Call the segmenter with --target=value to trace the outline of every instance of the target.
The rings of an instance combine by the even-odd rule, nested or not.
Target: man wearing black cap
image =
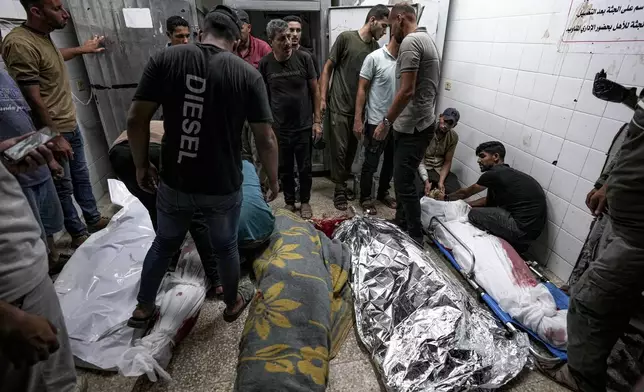
[[[438,129],[434,134],[425,153],[424,159],[421,163],[418,169],[419,175],[423,185],[422,192],[425,196],[430,196],[432,190],[437,188],[440,194],[449,194],[458,190],[460,187],[457,176],[450,171],[455,150],[459,139],[458,135],[453,129],[457,124],[460,118],[458,110],[451,108],[447,108],[439,117]]]
[[[136,307],[127,325],[136,328],[145,328],[154,317],[156,294],[170,261],[183,242],[196,211],[200,212],[209,230],[210,240],[223,290],[225,305],[224,320],[230,322],[238,318],[255,294],[252,285],[239,285],[240,271],[237,237],[242,196],[241,132],[246,118],[254,134],[260,158],[270,178],[269,201],[274,199],[278,191],[277,176],[277,142],[271,127],[272,117],[265,85],[259,72],[234,54],[241,34],[241,23],[230,7],[218,6],[205,16],[202,42],[195,45],[180,45],[160,52],[151,59],[145,69],[128,115],[127,130],[139,186],[144,191],[157,194],[157,226],[156,237],[144,261]],[[164,133],[159,174],[149,158],[150,121],[160,105],[164,109]],[[211,280],[215,280],[214,266],[205,264],[204,269]]]
[[[244,10],[238,9],[233,9],[239,19],[242,23],[240,42],[236,50],[236,54],[257,69],[261,59],[266,55],[271,52],[271,48],[269,44],[262,40],[251,35],[251,27],[249,15]]]

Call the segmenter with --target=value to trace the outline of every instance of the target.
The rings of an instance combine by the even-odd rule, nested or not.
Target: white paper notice
[[[126,27],[131,28],[153,28],[153,24],[150,9],[148,8],[123,8],[123,13]]]

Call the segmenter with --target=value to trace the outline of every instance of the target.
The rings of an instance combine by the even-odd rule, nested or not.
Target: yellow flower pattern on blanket
[[[298,354],[291,346],[284,344],[276,344],[264,348],[257,351],[254,356],[240,358],[240,362],[255,361],[265,361],[264,370],[270,373],[282,373],[295,374],[295,367],[293,362],[290,358],[297,359],[297,370],[302,374],[310,377],[315,384],[320,385],[325,385],[328,373],[329,359],[329,352],[325,347],[321,346],[314,349],[311,347],[303,347]]]
[[[300,246],[297,244],[284,244],[283,238],[279,238],[272,246],[265,250],[263,254],[253,263],[254,271],[257,279],[261,279],[270,265],[280,268],[284,268],[286,264],[286,260],[298,260],[303,259],[303,256],[294,251]]]
[[[328,373],[328,360],[329,354],[327,348],[320,346],[314,349],[311,347],[304,347],[300,350],[303,358],[303,360],[297,362],[297,368],[302,374],[309,375],[316,384],[321,385],[326,385],[326,377]]]
[[[278,299],[278,298],[285,286],[284,282],[278,282],[269,288],[263,295],[260,292],[253,303],[248,316],[243,333],[245,335],[254,330],[262,340],[268,339],[272,325],[277,327],[286,328],[291,328],[291,323],[287,317],[281,313],[294,310],[300,307],[301,303],[288,299]]]

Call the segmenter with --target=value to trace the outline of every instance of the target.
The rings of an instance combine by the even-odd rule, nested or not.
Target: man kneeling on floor
[[[238,233],[238,244],[241,257],[249,257],[268,240],[273,230],[275,221],[271,208],[265,201],[256,170],[251,162],[244,160],[243,165],[242,202]],[[129,191],[140,201],[149,212],[154,229],[157,230],[156,194],[145,192],[138,186],[136,178],[136,170],[127,136],[127,130],[116,139],[109,152],[109,159],[115,174],[126,186]],[[210,244],[208,228],[201,213],[196,212],[189,230],[204,266],[209,277],[218,276],[217,267]],[[156,167],[160,167],[161,144],[164,132],[162,121],[151,121],[150,126],[149,160]],[[211,283],[217,295],[221,295],[223,291],[221,283],[215,280]],[[178,261],[179,253],[175,256]]]
[[[545,194],[537,181],[530,176],[507,165],[504,161],[506,150],[501,142],[492,141],[480,144],[476,150],[479,165],[483,173],[477,183],[448,195],[446,200],[456,200],[465,199],[487,189],[487,196],[468,203],[472,208],[468,216],[469,222],[476,227],[506,240],[520,253],[525,252],[532,241],[539,237],[545,225],[547,217],[547,211]]]

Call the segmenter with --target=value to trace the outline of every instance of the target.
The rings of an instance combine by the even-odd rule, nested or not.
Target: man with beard
[[[358,88],[359,74],[365,57],[370,53],[379,48],[378,41],[384,34],[387,28],[388,7],[384,5],[376,5],[370,10],[362,27],[356,31],[345,31],[338,36],[332,48],[327,61],[324,66],[320,81],[320,113],[325,114],[328,100],[331,128],[330,138],[331,172],[332,180],[335,184],[334,205],[337,209],[343,211],[348,208],[347,200],[355,197],[347,188],[347,184],[358,143],[353,131],[355,108],[355,101]],[[333,73],[333,82],[329,91],[329,84]]]
[[[278,134],[279,154],[279,173],[284,193],[286,209],[292,212],[296,210],[295,204],[296,200],[294,170],[296,161],[300,185],[301,216],[305,219],[312,218],[312,209],[309,203],[312,183],[311,153],[313,140],[319,140],[322,136],[321,122],[319,110],[319,93],[313,61],[309,54],[303,51],[293,50],[289,25],[283,20],[277,19],[269,22],[267,26],[267,34],[273,50],[259,62],[259,70],[266,84],[274,120],[274,128]]]
[[[7,36],[2,45],[2,56],[9,73],[19,86],[32,111],[36,128],[48,127],[58,135],[53,141],[53,150],[65,170],[63,177],[55,182],[63,211],[65,228],[72,238],[72,247],[77,247],[88,238],[88,232],[95,232],[105,227],[110,220],[100,215],[93,193],[85,157],[83,137],[77,122],[75,108],[72,98],[71,84],[65,62],[83,54],[99,53],[105,50],[101,45],[104,38],[95,36],[80,47],[61,49],[56,48],[49,35],[52,31],[65,28],[70,15],[63,7],[61,0],[20,0],[27,13],[27,22],[13,29]],[[80,207],[84,216],[86,225],[81,221],[74,204],[74,198]]]
[[[282,19],[288,23],[289,31],[291,35],[291,43],[293,50],[301,50],[307,52],[311,56],[315,70],[317,79],[320,75],[319,65],[316,57],[313,50],[308,48],[301,45],[302,27],[302,20],[299,16],[291,15]]]
[[[386,115],[374,132],[374,139],[385,140],[392,127],[395,142],[394,163],[394,185],[396,193],[397,207],[395,223],[409,234],[417,243],[422,244],[423,239],[420,202],[416,188],[416,174],[429,142],[433,137],[436,128],[435,103],[440,77],[440,67],[438,49],[425,28],[417,26],[415,9],[409,3],[399,3],[394,6],[389,16],[392,35],[400,44],[396,70],[397,94]]]
[[[457,176],[451,170],[452,163],[457,144],[459,139],[458,135],[453,129],[457,124],[460,118],[458,110],[451,108],[447,108],[439,117],[438,128],[430,142],[425,154],[424,160],[420,165],[418,169],[423,191],[421,193],[428,197],[432,194],[432,190],[437,189],[438,193],[442,195],[452,193],[460,188]]]
[[[466,199],[487,189],[487,196],[468,203],[472,207],[468,216],[469,222],[478,228],[504,239],[509,243],[520,253],[525,252],[528,248],[531,242],[539,237],[546,223],[547,215],[547,208],[545,195],[541,186],[534,178],[505,164],[504,159],[506,151],[502,143],[495,141],[483,143],[477,147],[476,152],[478,163],[483,173],[476,184],[461,189],[447,196],[447,200],[455,200]]]

